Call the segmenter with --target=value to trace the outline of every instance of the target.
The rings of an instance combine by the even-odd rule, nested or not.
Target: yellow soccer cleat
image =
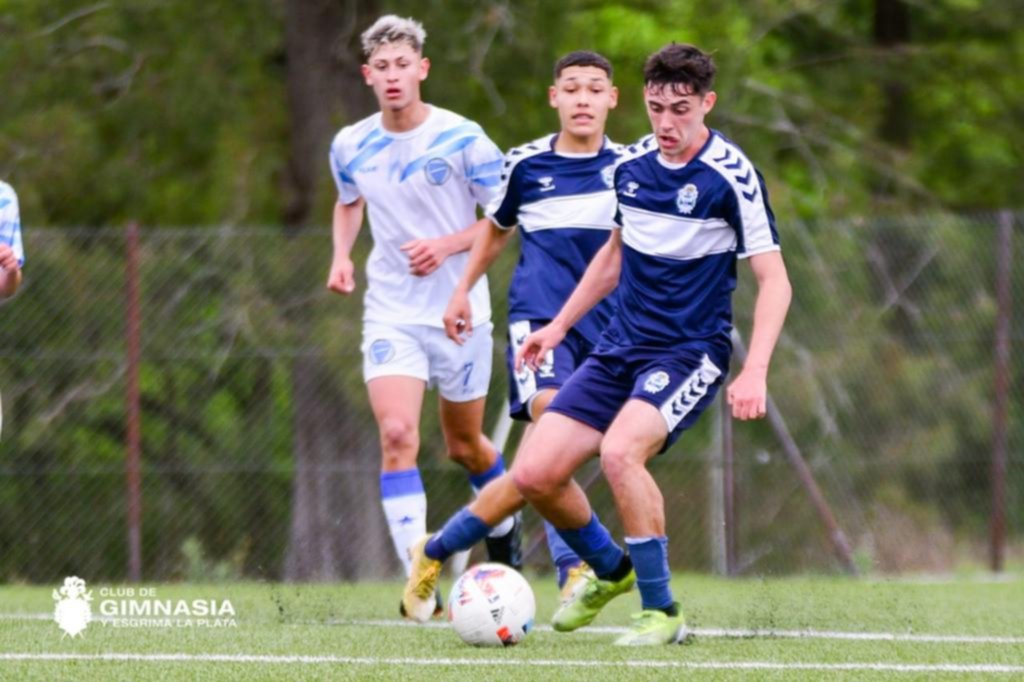
[[[434,614],[438,604],[436,592],[443,562],[428,558],[425,553],[425,546],[430,537],[427,534],[410,547],[411,568],[409,577],[403,593],[402,602],[402,614],[409,619],[422,623],[429,621]]]

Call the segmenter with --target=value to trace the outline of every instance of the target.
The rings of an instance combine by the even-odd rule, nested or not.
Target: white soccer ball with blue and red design
[[[512,646],[522,641],[533,627],[535,614],[535,600],[533,592],[525,578],[517,571],[505,565],[494,563],[485,563],[472,566],[456,581],[449,596],[448,617],[454,629],[463,641],[474,646]]]

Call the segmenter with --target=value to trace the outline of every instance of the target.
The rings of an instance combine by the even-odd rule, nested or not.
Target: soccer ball
[[[512,646],[522,641],[533,627],[535,612],[535,597],[526,579],[514,569],[498,563],[483,563],[471,567],[455,583],[449,596],[448,617],[454,629],[463,641],[474,646]]]

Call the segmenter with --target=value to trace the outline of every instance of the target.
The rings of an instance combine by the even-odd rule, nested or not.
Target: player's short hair
[[[417,52],[422,52],[423,45],[426,37],[426,33],[421,23],[411,18],[403,18],[393,14],[382,16],[361,34],[361,43],[365,57],[371,56],[377,49],[386,44],[406,42]]]
[[[574,66],[590,66],[598,68],[605,71],[610,81],[613,76],[613,68],[611,62],[602,55],[596,52],[587,50],[577,50],[569,53],[562,57],[555,63],[553,71],[553,77],[556,82],[565,69]]]
[[[660,89],[668,85],[675,94],[693,94],[702,96],[713,88],[716,67],[712,58],[695,46],[673,42],[648,57],[644,66],[644,84],[650,88]]]

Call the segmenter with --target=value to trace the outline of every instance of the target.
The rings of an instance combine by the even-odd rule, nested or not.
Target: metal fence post
[[[142,569],[141,534],[141,417],[139,375],[141,356],[141,325],[139,267],[139,245],[138,224],[131,223],[126,227],[125,296],[125,323],[126,377],[125,382],[126,490],[128,560],[128,579],[133,582],[140,582]]]
[[[997,264],[996,278],[997,315],[995,324],[994,365],[993,441],[990,474],[992,502],[990,525],[990,563],[992,571],[1001,572],[1004,567],[1006,536],[1006,521],[1007,423],[1010,382],[1011,275],[1011,257],[1013,214],[1002,210],[999,214],[996,253]]]

